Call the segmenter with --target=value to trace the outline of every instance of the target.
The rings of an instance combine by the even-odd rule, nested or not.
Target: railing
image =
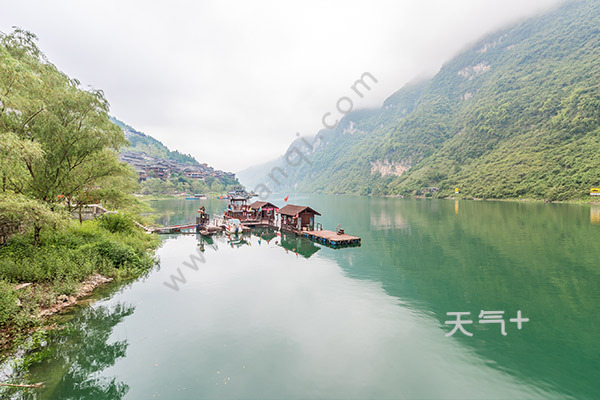
[[[298,229],[296,225],[289,224],[285,223],[282,223],[281,228],[282,226],[282,229],[292,230],[293,231],[297,231]]]

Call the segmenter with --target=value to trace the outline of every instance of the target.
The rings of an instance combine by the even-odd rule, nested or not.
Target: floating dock
[[[326,245],[335,246],[343,246],[358,245],[361,243],[361,239],[362,238],[345,234],[339,234],[335,232],[327,230],[320,230],[316,231],[306,231],[301,233],[304,237],[321,243]]]
[[[200,226],[196,224],[185,224],[183,225],[178,225],[162,227],[152,228],[150,231],[154,233],[163,234],[194,234],[199,233],[205,235],[209,235],[220,231],[222,228],[218,226],[210,225]]]
[[[242,225],[246,227],[253,228],[268,228],[276,230],[278,229],[277,225],[272,221],[268,220],[245,220],[247,221],[242,221]]]
[[[247,205],[248,196],[232,193],[229,206],[223,217],[217,218],[211,221],[203,205],[199,208],[195,224],[185,224],[156,228],[152,231],[159,233],[197,233],[207,236],[223,230],[228,231],[229,222],[235,222],[240,231],[249,231],[253,228],[267,228],[290,233],[334,248],[346,246],[361,246],[361,238],[346,234],[338,224],[337,232],[323,230],[321,223],[315,223],[315,217],[322,215],[311,207],[288,204],[280,208],[271,203],[260,201]],[[234,231],[238,232],[237,226]]]

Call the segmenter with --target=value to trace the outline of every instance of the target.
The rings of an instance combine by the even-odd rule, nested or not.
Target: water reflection
[[[112,321],[109,310],[76,323],[75,338],[56,339],[57,364],[42,363],[34,369],[31,381],[57,382],[45,398],[121,398],[190,398],[595,398],[600,388],[600,344],[596,338],[600,328],[600,316],[597,311],[600,276],[596,261],[600,258],[600,230],[586,207],[532,204],[431,201],[316,196],[303,201],[322,211],[324,227],[343,222],[348,231],[363,237],[363,246],[337,251],[295,236],[257,230],[241,236],[169,236],[160,252],[162,267],[110,301],[137,305],[133,317]],[[444,324],[447,312],[470,311],[474,317],[481,310],[505,310],[508,319],[519,309],[531,320],[520,331],[507,324],[508,336],[502,336],[496,326],[472,326],[473,337],[444,337],[451,327]],[[186,221],[196,212],[197,202],[172,202],[166,209],[179,210],[170,217],[172,224]],[[178,291],[169,290],[163,283],[179,268],[184,268],[188,282]],[[206,253],[206,263],[194,271],[183,266],[197,246]],[[102,366],[77,357],[99,353]],[[94,329],[97,342],[86,337]],[[113,341],[124,336],[128,341]]]
[[[587,207],[566,205],[461,201],[407,200],[334,196],[309,196],[302,201],[321,210],[323,226],[334,226],[342,222],[349,232],[362,237],[363,247],[341,251],[323,248],[311,260],[323,258],[334,260],[350,277],[367,282],[380,282],[383,289],[391,296],[400,300],[417,315],[422,315],[436,319],[440,344],[450,341],[482,358],[490,368],[507,373],[535,387],[550,388],[560,397],[595,398],[600,388],[600,342],[596,339],[600,328],[600,315],[597,311],[600,289],[600,270],[596,267],[600,255],[600,206]],[[488,326],[478,326],[474,338],[460,337],[445,338],[447,312],[468,311],[475,315],[482,310],[502,310],[511,315],[520,309],[532,319],[521,331],[512,330],[504,337]],[[288,245],[288,251],[300,248],[293,239]]]
[[[600,225],[600,206],[591,206],[590,211],[590,220],[591,224],[598,225]]]
[[[226,245],[231,248],[240,248],[244,246],[263,245],[269,245],[272,243],[276,246],[282,248],[286,253],[290,252],[298,256],[308,259],[322,248],[310,240],[291,234],[282,233],[268,229],[254,229],[250,232],[239,234],[233,234],[221,233],[210,236],[196,235],[200,251],[205,251],[208,246],[215,250],[218,250],[218,244]]]
[[[134,312],[134,306],[118,304],[110,307],[106,306],[90,307],[84,309],[72,319],[64,330],[54,332],[51,336],[47,347],[51,352],[51,356],[38,363],[31,366],[28,378],[31,382],[37,382],[41,380],[45,382],[45,388],[32,393],[29,398],[38,400],[53,399],[101,399],[112,400],[124,398],[130,387],[115,377],[104,377],[99,375],[102,371],[114,365],[118,359],[125,357],[128,343],[125,339],[108,343],[113,328]]]
[[[410,233],[410,226],[400,211],[392,206],[390,207],[378,207],[370,209],[370,230],[400,230]]]
[[[489,326],[474,327],[474,338],[457,336],[452,339],[489,361],[489,365],[540,387],[549,387],[559,391],[564,397],[593,398],[600,388],[600,342],[596,339],[600,328],[600,315],[596,311],[600,290],[600,270],[596,267],[600,255],[600,231],[588,222],[586,207],[533,204],[461,202],[458,214],[458,202],[428,201],[406,201],[395,207],[381,207],[391,213],[387,220],[395,220],[394,212],[398,212],[411,228],[411,236],[390,225],[376,232],[365,232],[364,243],[379,241],[377,245],[365,246],[351,265],[343,256],[335,259],[355,277],[382,282],[388,294],[404,299],[416,312],[433,316],[439,321],[441,336],[451,329],[444,324],[448,312],[469,311],[474,320],[481,310],[504,310],[508,316],[520,309],[531,315],[531,322],[520,331],[514,329],[505,337]],[[592,207],[589,218],[594,225],[600,221],[600,208]],[[380,219],[382,209],[371,211],[371,221]]]

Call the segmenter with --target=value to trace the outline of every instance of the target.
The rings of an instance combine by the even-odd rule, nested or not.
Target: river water
[[[31,366],[25,380],[47,384],[26,397],[40,399],[133,399],[252,398],[256,399],[353,398],[533,398],[598,398],[600,391],[600,207],[592,206],[490,202],[392,199],[330,196],[294,196],[289,202],[311,205],[323,215],[316,221],[333,230],[340,223],[348,233],[362,237],[361,247],[333,249],[290,236],[260,230],[236,239],[219,235],[208,241],[197,235],[166,236],[158,254],[161,264],[143,278],[125,286],[109,286],[98,291],[89,302],[63,315],[65,329],[53,333],[44,351],[50,356]],[[153,202],[164,225],[192,221],[200,203],[212,213],[223,212],[226,203],[213,199],[201,201],[172,200]],[[472,337],[457,331],[450,337],[449,312],[470,312],[461,319],[473,321],[463,327]],[[520,310],[527,322],[510,322]],[[171,275],[181,276],[175,291]],[[483,311],[501,311],[505,314],[479,314]]]

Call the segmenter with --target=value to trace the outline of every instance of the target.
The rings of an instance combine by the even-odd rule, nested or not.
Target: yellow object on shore
[[[590,195],[593,195],[600,196],[600,188],[591,188],[590,191]]]

